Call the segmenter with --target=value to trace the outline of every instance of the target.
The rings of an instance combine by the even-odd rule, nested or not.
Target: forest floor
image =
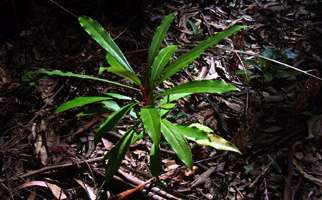
[[[99,94],[111,89],[106,85],[80,80],[48,77],[30,81],[25,72],[42,68],[57,69],[95,75],[104,58],[104,52],[84,33],[73,16],[52,3],[33,5],[28,20],[28,26],[23,27],[15,37],[8,38],[0,44],[0,192],[2,199],[104,199],[108,198],[153,199],[261,199],[265,200],[276,199],[290,200],[303,199],[322,200],[322,81],[289,68],[286,64],[308,72],[316,76],[321,76],[322,67],[322,4],[317,1],[214,1],[210,4],[205,1],[171,0],[161,4],[144,2],[140,9],[126,8],[118,14],[111,16],[99,15],[89,8],[86,1],[75,6],[76,0],[68,2],[57,1],[77,14],[93,15],[111,34],[137,70],[145,71],[147,48],[156,27],[165,14],[176,11],[178,15],[167,37],[167,42],[180,44],[186,50],[194,46],[199,41],[234,24],[247,24],[248,28],[209,51],[179,75],[164,84],[171,85],[193,79],[222,79],[238,86],[241,91],[223,95],[196,95],[179,101],[178,106],[182,111],[170,113],[177,123],[197,122],[208,125],[218,134],[237,145],[243,154],[222,151],[190,143],[194,157],[194,168],[188,171],[167,145],[163,145],[162,160],[165,172],[160,176],[160,181],[141,188],[140,184],[152,178],[148,168],[149,143],[146,139],[132,146],[112,184],[104,186],[104,167],[101,156],[116,142],[127,126],[127,121],[118,126],[120,131],[113,132],[95,147],[93,139],[95,130],[101,118],[75,117],[82,109],[59,114],[54,113],[55,108],[62,103],[77,96]]]

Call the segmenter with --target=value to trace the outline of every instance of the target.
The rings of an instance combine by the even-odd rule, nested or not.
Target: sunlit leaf
[[[194,128],[200,129],[199,130],[204,132],[207,133],[213,133],[214,131],[209,127],[205,125],[198,123],[193,123],[189,125],[189,127]]]
[[[155,85],[154,84],[154,80],[155,80],[160,77],[162,72],[164,68],[168,63],[170,59],[174,53],[176,51],[177,47],[176,45],[171,45],[161,49],[161,50],[154,60],[151,69],[151,84]]]
[[[117,62],[121,64],[123,68],[129,71],[134,73],[133,69],[132,68],[126,59],[124,55],[120,49],[117,45],[113,40],[109,33],[107,33],[103,27],[96,21],[86,16],[81,16],[78,18],[80,24],[91,37],[102,47],[117,60]]]
[[[109,92],[104,94],[106,95],[113,98],[121,100],[132,100],[132,98],[118,93],[113,93]]]
[[[176,107],[176,104],[174,103],[164,103],[166,104],[162,104],[160,108],[160,115],[161,117],[168,113],[169,112],[174,108]]]
[[[113,176],[117,171],[131,143],[133,136],[135,133],[134,131],[130,130],[129,131],[122,136],[122,137],[112,149],[104,156],[104,160],[107,160],[108,158],[108,162],[107,165],[105,169],[105,176],[107,184],[109,182],[110,182]]]
[[[201,145],[210,146],[219,150],[224,150],[231,151],[239,153],[241,153],[237,147],[235,145],[221,137],[213,133],[213,131],[208,127],[204,125],[200,124],[192,124],[194,125],[190,125],[190,127],[180,125],[176,125],[178,133],[181,134],[189,140],[193,141]]]
[[[123,107],[117,111],[111,114],[99,127],[96,131],[97,132],[95,136],[95,142],[97,143],[101,137],[109,131],[113,129],[119,122],[124,116],[124,115],[130,111],[135,104],[134,102]]]
[[[56,112],[64,112],[64,111],[72,109],[76,107],[79,107],[94,103],[102,101],[111,99],[110,97],[94,96],[84,96],[82,97],[77,97],[71,100],[64,103],[58,107],[55,111]]]
[[[116,111],[120,110],[120,106],[114,101],[110,100],[106,101],[102,101],[101,104],[103,104],[103,106],[107,109],[112,111]]]
[[[166,16],[165,16],[161,23],[157,28],[152,40],[148,53],[148,65],[151,66],[155,58],[158,54],[159,49],[161,44],[164,39],[167,32],[170,26],[176,15],[176,13],[172,13]]]
[[[171,147],[176,153],[179,158],[187,167],[191,168],[193,163],[191,150],[186,140],[183,136],[182,134],[178,133],[178,130],[175,125],[168,121],[164,119],[161,122],[161,133],[162,131],[164,137]]]
[[[211,142],[210,145],[211,146],[219,150],[223,150],[232,151],[242,154],[241,153],[237,147],[235,145],[228,141],[218,135],[213,133],[208,135]]]
[[[189,94],[204,93],[212,93],[221,94],[232,91],[237,91],[238,89],[233,85],[222,80],[200,80],[196,81],[193,81],[186,83],[180,85],[166,90],[160,95],[164,96],[174,94],[191,93]]]
[[[130,110],[129,114],[131,114],[129,115],[135,119],[137,119],[137,115],[135,111],[132,110],[134,109]]]
[[[160,129],[160,120],[161,120],[159,111],[156,108],[152,107],[145,107],[141,108],[141,119],[143,123],[145,131],[147,132],[155,145],[158,146],[160,141],[161,134]]]
[[[169,78],[187,66],[200,56],[204,51],[212,47],[217,44],[224,39],[245,28],[247,27],[245,26],[239,25],[235,25],[231,27],[221,32],[220,32],[213,36],[203,41],[197,46],[195,47],[190,51],[184,54],[171,64],[166,67],[163,71],[164,73],[158,82],[159,83],[160,83]]]
[[[108,67],[103,66],[99,66],[98,75],[102,75],[105,71],[107,72]]]
[[[134,144],[138,141],[142,139],[144,139],[144,132],[142,131],[138,133],[137,132],[133,130],[135,133],[132,138],[131,143],[132,144]]]

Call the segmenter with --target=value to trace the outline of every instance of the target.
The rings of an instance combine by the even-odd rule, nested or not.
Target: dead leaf
[[[46,148],[43,143],[43,140],[41,134],[37,134],[36,139],[34,143],[35,151],[36,154],[39,158],[41,162],[44,166],[47,165],[48,161],[48,157]]]
[[[173,160],[165,159],[161,161],[164,163],[165,167],[164,171],[165,169],[165,171],[169,171],[177,169],[177,168],[181,166],[179,165],[174,161],[176,160]]]
[[[67,199],[67,197],[60,187],[54,184],[46,182],[47,181],[31,181],[26,183],[25,183],[19,186],[18,185],[18,189],[21,189],[36,186],[48,188],[51,191],[55,198],[60,200]]]
[[[90,199],[91,200],[95,200],[96,198],[96,196],[93,190],[93,188],[92,188],[80,180],[74,178],[75,181],[85,190],[88,195]]]
[[[105,149],[109,151],[110,150],[113,148],[114,144],[106,139],[102,138],[103,146],[104,144]]]

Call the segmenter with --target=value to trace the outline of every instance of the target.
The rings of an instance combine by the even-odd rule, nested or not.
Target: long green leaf
[[[109,100],[107,101],[102,101],[101,103],[105,109],[106,108],[108,110],[113,111],[117,111],[121,109],[117,102]],[[134,109],[130,110],[129,114],[134,118],[137,118],[137,116],[135,112],[132,110]]]
[[[144,135],[144,131],[139,132],[139,133],[134,130],[133,130],[135,133],[131,141],[131,145],[136,143],[138,141],[144,139],[145,133]]]
[[[160,107],[160,116],[162,117],[168,113],[169,112],[176,107],[176,104],[174,103],[164,103],[166,104],[162,104]]]
[[[120,121],[124,116],[124,115],[130,111],[135,104],[136,103],[132,103],[125,106],[111,114],[100,126],[96,131],[95,140],[96,143],[101,139],[103,135],[114,128]]]
[[[128,88],[133,90],[140,91],[139,89],[129,86],[116,82],[108,80],[101,78],[96,77],[88,75],[79,74],[71,72],[65,72],[58,70],[52,70],[40,69],[33,72],[31,73],[34,74],[44,74],[50,76],[56,76],[65,77],[78,78],[87,80],[91,80],[103,82],[115,85],[122,87]]]
[[[138,76],[132,71],[130,71],[125,68],[115,59],[109,54],[107,52],[106,57],[106,59],[110,66],[111,67],[106,68],[107,71],[115,74],[129,80],[135,84],[137,85],[141,85],[141,82]]]
[[[151,107],[145,107],[141,108],[141,114],[140,112],[142,123],[143,121],[144,128],[152,140],[155,145],[158,146],[160,141],[161,134],[160,127],[160,121],[161,119],[159,111],[155,108]]]
[[[245,28],[247,26],[239,25],[235,25],[223,31],[216,34],[216,35],[212,36],[207,39],[203,41],[197,46],[195,47],[190,51],[186,53],[180,57],[175,61],[164,69],[164,73],[163,75],[158,82],[158,84],[169,78],[175,74],[180,71],[191,63],[203,53],[207,49],[212,47],[217,44],[224,39]]]
[[[193,126],[189,127],[178,125],[176,126],[179,134],[181,134],[189,140],[195,141],[197,143],[201,145],[206,145],[221,150],[233,151],[234,152],[241,153],[237,147],[233,144],[221,137],[213,133],[213,132],[210,128],[200,124],[193,124]],[[211,132],[207,131],[210,129]]]
[[[133,83],[137,85],[141,85],[141,82],[139,78],[134,74],[128,71],[123,68],[121,68],[116,66],[112,66],[107,68],[107,71],[115,74],[121,77],[131,81]]]
[[[163,97],[160,101],[160,103],[161,105],[172,102],[184,97],[191,95],[191,93],[181,93],[177,94],[174,94]]]
[[[104,156],[104,160],[107,160],[108,158],[108,162],[107,165],[105,169],[105,174],[106,182],[110,182],[114,174],[117,172],[126,153],[129,148],[130,145],[134,134],[136,133],[130,129],[129,131],[125,133],[122,137],[112,149]]]
[[[128,96],[123,95],[118,93],[113,93],[109,92],[104,94],[106,95],[116,99],[123,100],[132,100],[132,98]]]
[[[103,101],[100,103],[104,106],[103,107],[107,109],[107,110],[116,111],[120,110],[121,108],[117,102],[109,100],[105,101]],[[129,114],[134,118],[137,118],[137,116],[135,112],[132,110],[134,109],[131,109]]]
[[[158,54],[159,49],[161,44],[164,39],[167,32],[170,26],[176,15],[176,13],[172,13],[166,16],[165,16],[161,23],[157,28],[155,33],[152,39],[151,45],[150,45],[148,53],[148,65],[151,66],[153,62],[153,61]]]
[[[187,167],[191,168],[193,164],[191,150],[186,140],[183,136],[183,135],[178,133],[178,130],[175,125],[168,121],[164,119],[161,122],[161,133],[162,131],[164,137],[170,145],[180,159]]]
[[[232,91],[236,91],[239,89],[234,86],[234,85],[224,82],[226,81],[220,80],[200,80],[196,81],[193,81],[176,86],[172,88],[166,90],[162,93],[159,95],[163,96],[175,94],[183,94],[188,93],[192,94],[201,93],[212,93],[221,94]]]
[[[78,19],[80,24],[85,30],[94,40],[117,60],[125,69],[131,72],[134,72],[121,50],[113,40],[109,33],[105,31],[105,29],[96,21],[86,16],[80,16]]]
[[[64,103],[58,107],[55,111],[56,112],[63,112],[67,110],[74,109],[72,108],[84,106],[92,103],[96,103],[97,102],[111,99],[110,97],[94,96],[84,96],[82,97],[77,97],[71,100]]]
[[[105,108],[112,111],[117,111],[121,109],[117,102],[110,100],[105,100],[107,101],[102,101],[101,103],[103,106]]]
[[[175,45],[171,45],[161,49],[161,50],[154,60],[152,65],[151,74],[151,84],[154,85],[154,81],[161,76],[161,73],[166,65],[167,65],[170,59],[175,52],[177,48],[177,46]]]
[[[151,147],[150,154],[150,168],[152,175],[157,176],[161,174],[163,169],[162,170],[162,165],[161,154],[159,145],[155,145],[154,142]]]
[[[176,94],[168,95],[164,97],[160,100],[160,116],[162,117],[173,109],[176,105],[175,103],[170,103],[184,97],[191,95],[190,93],[182,93],[180,94]]]
[[[164,97],[160,100],[160,116],[163,117],[174,108],[176,107],[176,103],[170,103],[184,97],[191,95],[190,93],[182,93],[180,94],[176,94],[168,95]]]

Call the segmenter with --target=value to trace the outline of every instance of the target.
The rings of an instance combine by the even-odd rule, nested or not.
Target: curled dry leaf
[[[112,149],[113,147],[113,143],[108,140],[104,138],[102,138],[102,142],[106,150],[108,150],[108,151]]]
[[[37,134],[36,139],[34,143],[35,152],[37,156],[38,156],[40,160],[43,165],[47,165],[48,161],[48,157],[46,148],[43,143],[43,140],[41,134]]]
[[[87,193],[90,200],[95,200],[96,198],[96,196],[92,187],[89,186],[83,182],[81,180],[77,179],[74,178],[74,179],[86,192]]]
[[[48,188],[52,193],[56,199],[62,200],[67,199],[67,197],[66,195],[60,187],[54,184],[46,182],[47,181],[31,181],[26,183],[25,183],[19,186],[18,189],[21,189],[36,186]]]

